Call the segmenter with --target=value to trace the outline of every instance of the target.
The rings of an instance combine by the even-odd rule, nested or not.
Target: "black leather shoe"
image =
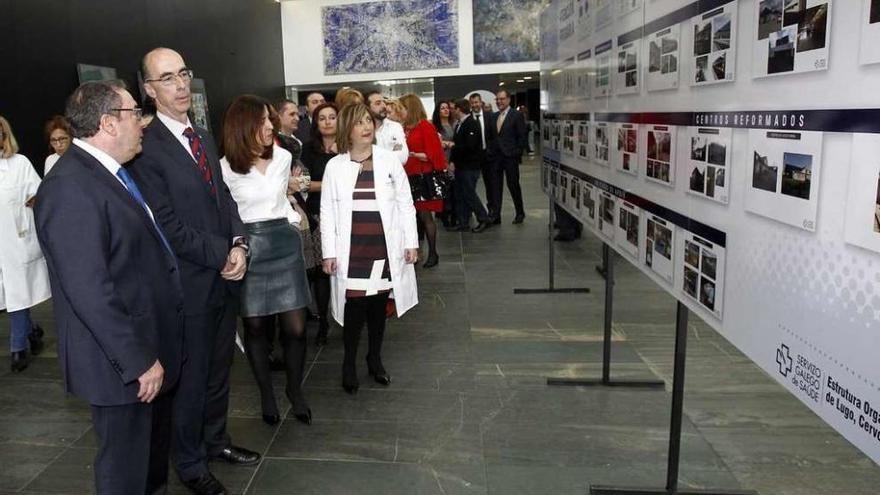
[[[431,253],[433,254],[429,255],[426,261],[423,265],[423,268],[429,268],[433,267],[437,265],[439,261],[439,257],[440,256],[435,253]]]
[[[268,425],[273,426],[277,424],[280,420],[280,416],[277,414],[263,414],[262,416],[262,420]]]
[[[302,412],[295,412],[294,417],[300,422],[311,426],[312,420],[312,414],[311,409],[307,409]]]
[[[479,222],[477,226],[472,229],[471,232],[476,233],[480,233],[484,231],[489,228],[490,224],[491,223],[483,222]]]
[[[386,386],[390,385],[391,381],[391,375],[384,371],[376,372],[370,369],[369,373],[374,379],[375,382],[381,385]]]
[[[43,341],[44,331],[39,325],[35,325],[32,330],[31,334],[27,336],[30,346],[30,350],[31,354],[35,356],[41,353],[45,346]]]
[[[28,353],[25,349],[24,351],[12,352],[11,355],[11,371],[14,373],[20,372],[24,370],[29,366],[29,360]]]
[[[227,495],[228,493],[225,487],[210,473],[206,473],[200,477],[193,480],[184,480],[183,483],[193,494],[200,495]]]
[[[259,453],[240,447],[230,445],[212,458],[217,460],[221,460],[234,465],[252,465],[256,464],[260,461],[261,457]]]
[[[356,371],[353,366],[350,368],[344,365],[343,370],[342,384],[343,388],[347,393],[352,395],[356,394],[359,388],[359,382],[357,376]]]
[[[496,225],[500,225],[501,221],[501,217],[500,216],[496,216],[491,222],[491,224]]]
[[[517,214],[512,222],[512,224],[519,224],[523,223],[525,216],[524,214]]]

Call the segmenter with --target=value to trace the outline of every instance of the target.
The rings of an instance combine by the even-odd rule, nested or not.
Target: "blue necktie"
[[[125,168],[120,167],[117,173],[117,175],[125,185],[129,193],[132,197],[144,210],[147,215],[151,220],[155,229],[159,236],[165,248],[172,257],[176,260],[174,252],[161,229],[150,214],[148,207],[138,187],[131,176]]]

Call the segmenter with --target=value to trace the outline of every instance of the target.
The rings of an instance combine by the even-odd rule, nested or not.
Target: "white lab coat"
[[[29,308],[50,298],[51,294],[47,266],[38,242],[32,208],[25,207],[25,202],[36,194],[40,179],[27,158],[22,155],[17,154],[8,159],[0,158],[0,247],[0,309],[15,311]]]
[[[393,288],[392,292],[398,317],[419,303],[414,265],[405,263],[404,259],[405,249],[418,249],[418,240],[415,210],[406,173],[394,153],[373,145],[373,163],[375,182],[375,192],[383,225]],[[350,249],[353,193],[358,174],[358,164],[351,161],[349,153],[336,155],[327,163],[322,182],[320,214],[321,244],[323,258],[337,258],[336,272],[331,278],[331,307],[334,318],[342,325],[344,317],[346,283]]]

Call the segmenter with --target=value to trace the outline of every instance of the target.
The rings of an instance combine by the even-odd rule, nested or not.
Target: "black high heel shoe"
[[[262,416],[262,420],[268,425],[273,426],[279,423],[281,417],[277,414],[263,414]]]
[[[302,412],[294,412],[294,417],[299,421],[307,425],[311,425],[312,421],[312,413],[310,408],[308,408]]]
[[[26,369],[29,364],[29,360],[28,353],[25,349],[24,351],[12,352],[11,355],[11,371],[14,373],[20,372]]]
[[[31,354],[35,356],[41,353],[45,346],[43,341],[44,331],[40,325],[34,325],[31,333],[27,336],[30,346],[30,350]]]
[[[329,324],[326,319],[321,319],[319,322],[319,326],[318,331],[315,338],[315,343],[317,347],[321,347],[327,344],[328,340],[327,337],[329,326]]]
[[[359,384],[356,373],[354,369],[348,369],[345,365],[343,368],[342,387],[347,393],[352,395],[356,394],[359,388]]]
[[[368,371],[369,375],[373,378],[375,382],[381,385],[386,386],[390,385],[391,381],[391,377],[384,368],[384,366],[380,363],[374,367],[368,363]]]
[[[435,253],[431,253],[427,258],[425,263],[423,264],[423,268],[431,268],[437,265],[439,261],[439,257],[440,256]]]

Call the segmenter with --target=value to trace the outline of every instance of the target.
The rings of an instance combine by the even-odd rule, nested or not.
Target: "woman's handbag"
[[[450,185],[449,176],[445,171],[441,171],[433,170],[427,174],[420,171],[419,175],[412,175],[408,176],[412,196],[414,201],[444,200],[448,194]]]

